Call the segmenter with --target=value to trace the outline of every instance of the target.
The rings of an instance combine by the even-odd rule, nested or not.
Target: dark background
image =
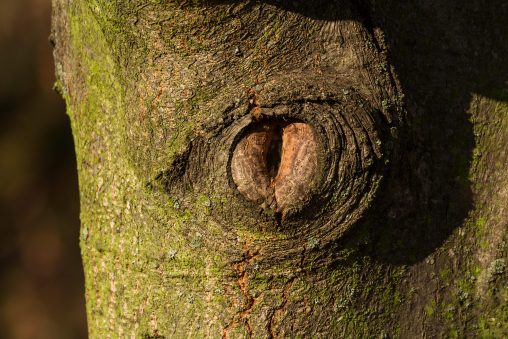
[[[51,49],[49,42],[51,5],[50,0],[0,0],[0,9],[0,338],[86,338],[86,329],[83,273],[79,249],[79,197],[75,158],[69,120],[65,113],[64,100],[53,90],[54,70]]]

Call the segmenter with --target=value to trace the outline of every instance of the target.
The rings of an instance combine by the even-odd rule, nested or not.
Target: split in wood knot
[[[239,141],[233,153],[231,164],[231,173],[238,190],[246,199],[254,202],[266,209],[272,209],[283,217],[288,210],[294,207],[300,207],[310,196],[314,183],[318,166],[318,155],[319,147],[316,135],[312,126],[305,122],[295,121],[290,122],[277,120],[269,120],[259,122],[252,126]]]

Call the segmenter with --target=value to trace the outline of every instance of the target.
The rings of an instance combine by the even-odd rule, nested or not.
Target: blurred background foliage
[[[51,49],[48,39],[50,31],[51,0],[0,0],[0,254],[0,338],[86,338],[86,329],[83,274],[79,250],[79,197],[74,150],[70,126],[61,97],[53,90],[54,70]]]

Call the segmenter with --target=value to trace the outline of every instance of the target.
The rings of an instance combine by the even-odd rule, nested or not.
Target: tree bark
[[[81,197],[81,245],[85,271],[88,325],[91,338],[127,337],[144,338],[217,337],[227,338],[382,337],[504,337],[508,335],[507,211],[508,191],[508,88],[507,5],[501,1],[471,1],[466,4],[438,0],[430,7],[417,1],[312,1],[157,1],[53,0],[53,34],[58,87],[66,101],[75,140]]]

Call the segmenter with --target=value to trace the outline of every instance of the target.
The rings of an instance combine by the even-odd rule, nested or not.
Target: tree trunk
[[[88,324],[91,338],[127,337],[144,338],[218,337],[226,338],[383,337],[506,337],[508,333],[507,240],[508,202],[508,87],[507,4],[501,1],[434,1],[432,6],[418,1],[242,1],[54,0],[53,35],[58,87],[67,102],[76,148],[81,197],[81,245],[85,271]]]

